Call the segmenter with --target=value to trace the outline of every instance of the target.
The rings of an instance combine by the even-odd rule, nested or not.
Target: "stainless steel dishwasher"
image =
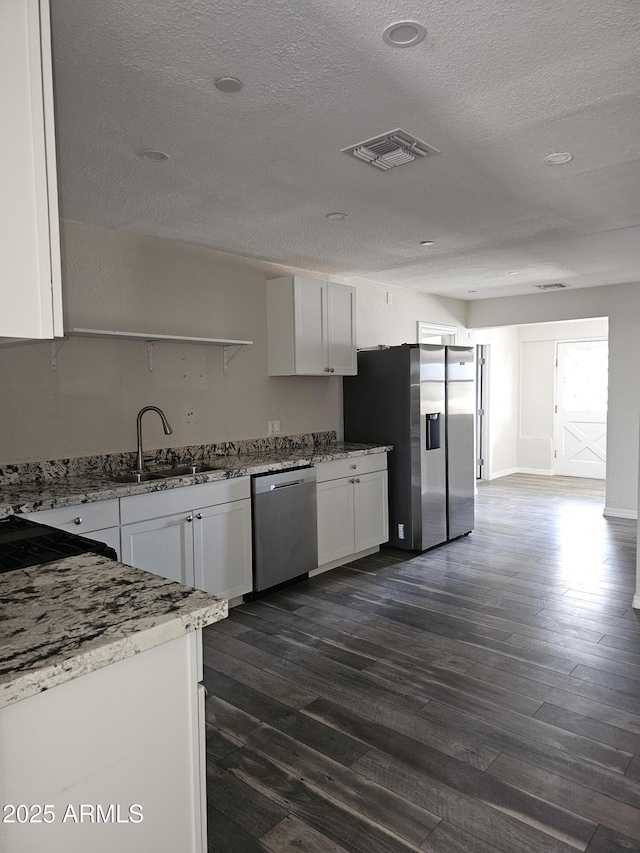
[[[259,592],[305,574],[317,566],[317,521],[316,476],[315,468],[302,468],[264,475],[255,475],[252,479],[254,592]]]

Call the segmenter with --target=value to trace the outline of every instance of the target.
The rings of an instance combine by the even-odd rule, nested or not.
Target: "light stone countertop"
[[[294,468],[340,459],[391,451],[392,447],[388,445],[370,445],[336,442],[324,446],[301,448],[293,450],[268,450],[259,452],[226,456],[215,456],[209,459],[197,459],[200,463],[215,465],[215,470],[201,473],[131,484],[116,483],[110,480],[107,473],[96,471],[84,475],[74,476],[49,477],[29,482],[15,482],[0,487],[0,518],[13,514],[78,505],[110,499],[180,488],[185,486]]]
[[[221,620],[227,616],[227,601],[104,557],[86,554],[43,565],[0,574],[0,709],[6,706]]]

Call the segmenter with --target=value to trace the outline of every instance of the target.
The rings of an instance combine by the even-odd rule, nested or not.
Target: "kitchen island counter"
[[[0,575],[0,798],[9,819],[0,823],[0,849],[33,853],[50,850],[136,853],[163,850],[206,853],[206,806],[205,689],[202,683],[202,628],[227,616],[227,601],[100,556],[87,554]]]
[[[227,604],[225,600],[95,554],[85,554],[30,568],[0,574],[0,709],[9,705],[187,634],[227,617]]]

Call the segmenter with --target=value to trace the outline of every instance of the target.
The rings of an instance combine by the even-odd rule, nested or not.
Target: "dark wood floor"
[[[474,534],[419,557],[387,550],[232,611],[229,618],[205,631],[210,850],[222,853],[297,851],[301,853],[397,853],[420,850],[435,853],[553,853],[577,850],[598,853],[640,852],[640,619],[630,608],[635,578],[635,522],[603,519],[603,484],[597,481],[517,475],[481,485]]]

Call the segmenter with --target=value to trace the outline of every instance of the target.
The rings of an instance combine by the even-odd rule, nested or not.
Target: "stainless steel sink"
[[[112,481],[126,483],[138,483],[165,478],[164,474],[142,471],[141,472],[134,471],[117,474],[114,474],[109,477]]]
[[[185,464],[167,468],[157,469],[154,473],[164,477],[173,477],[197,474],[208,470],[208,468],[201,464]]]
[[[210,463],[206,465],[200,464],[186,464],[165,468],[159,468],[152,471],[133,471],[112,475],[109,477],[112,481],[124,483],[138,483],[168,478],[193,475],[204,472],[223,469],[228,467],[228,463],[223,459],[219,464],[214,463]]]

